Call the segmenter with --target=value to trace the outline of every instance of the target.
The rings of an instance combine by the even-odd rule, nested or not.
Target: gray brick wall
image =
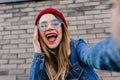
[[[110,35],[111,21],[111,10],[113,1],[111,0],[57,0],[55,1],[51,1],[31,2],[16,3],[6,4],[0,4],[0,80],[27,80],[29,72],[30,65],[32,60],[32,57],[34,49],[32,44],[34,28],[34,23],[35,17],[40,10],[47,7],[53,7],[58,9],[63,12],[66,18],[69,28],[70,37],[75,39],[82,38],[87,42],[90,44],[92,44],[99,41],[104,38]],[[96,70],[96,71],[100,77],[104,80],[120,80],[120,73],[113,72],[107,71],[102,71]]]

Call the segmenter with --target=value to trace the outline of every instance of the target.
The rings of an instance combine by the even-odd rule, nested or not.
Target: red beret
[[[63,21],[66,26],[67,27],[68,27],[66,22],[65,18],[61,12],[53,8],[46,8],[42,10],[38,13],[38,14],[35,21],[35,24],[36,26],[41,16],[47,13],[51,13],[55,14],[59,17],[60,17],[62,21]]]

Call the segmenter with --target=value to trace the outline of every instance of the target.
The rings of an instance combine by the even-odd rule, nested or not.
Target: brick
[[[30,73],[30,69],[26,69],[26,74],[29,74]]]
[[[0,80],[16,80],[16,76],[14,75],[10,75],[6,76],[7,75],[3,76],[0,76]]]
[[[34,33],[34,29],[27,29],[27,33]]]
[[[20,29],[31,29],[32,28],[33,30],[34,26],[35,25],[22,25],[21,24]]]
[[[30,58],[33,56],[33,53],[26,53],[24,54],[18,54],[18,58],[27,58],[25,59]]]
[[[17,48],[17,45],[14,45],[10,44],[8,45],[4,45],[3,44],[2,49],[10,49]]]
[[[9,70],[13,69],[16,69],[17,68],[17,64],[7,64],[5,65],[1,65],[1,67],[0,68],[6,70],[11,69]]]
[[[28,59],[27,57],[26,62],[26,63],[30,63],[31,65],[32,61],[32,58]]]
[[[21,70],[9,70],[9,74],[12,75],[18,75],[26,73],[25,72],[25,70],[23,69],[19,69]]]
[[[6,22],[10,22],[19,21],[20,18],[18,17],[11,17],[13,18],[8,18],[7,17]]]
[[[22,4],[18,4],[12,6],[15,8],[24,8],[28,6],[28,4],[24,4],[26,3]]]
[[[0,65],[7,64],[8,62],[8,60],[0,60]]]
[[[13,17],[18,17],[27,16],[29,14],[26,12],[20,12],[18,13],[13,13]]]
[[[77,8],[83,6],[83,4],[70,4],[66,6],[69,8]]]
[[[84,35],[80,35],[78,36],[79,38],[88,39],[92,39],[96,38],[95,34],[88,34]]]
[[[11,41],[8,40],[0,40],[0,44],[7,44]]]
[[[3,14],[5,12],[2,10],[0,10],[0,14]]]
[[[18,77],[17,75],[17,80],[28,80],[28,75],[19,75]]]
[[[21,48],[32,48],[33,46],[33,44],[19,44],[18,47]]]
[[[51,7],[55,7],[57,9],[63,9],[68,7],[65,5],[54,5]]]
[[[32,12],[28,13],[28,16],[35,16],[39,13],[37,12]]]
[[[15,54],[3,54],[2,57],[2,59],[16,59],[17,57],[17,55]]]
[[[105,31],[107,33],[111,33],[112,32],[112,28],[106,28]]]
[[[28,16],[26,17],[21,17],[20,19],[21,21],[26,20],[35,20],[34,16]]]
[[[102,23],[102,20],[98,19],[100,20],[96,19],[98,20],[86,20],[86,24],[93,24]]]
[[[33,38],[28,38],[27,41],[27,43],[32,43],[33,42]]]
[[[102,39],[89,39],[88,42],[89,44],[93,44],[98,42]]]
[[[63,1],[59,1],[60,6],[62,4],[69,4],[73,3],[73,0],[67,0]]]
[[[72,25],[84,24],[85,24],[85,21],[70,21],[69,24]]]
[[[29,12],[34,11],[34,8],[30,7],[32,8],[25,8],[21,9],[21,12]]]
[[[102,23],[100,24],[95,24],[95,28],[106,28],[111,27],[111,24],[109,23]]]
[[[77,20],[77,17],[66,17],[67,22],[68,21],[72,21]]]
[[[20,34],[20,38],[29,38],[33,37],[33,34]]]
[[[8,75],[8,71],[6,70],[0,70],[0,75]]]
[[[7,49],[2,49],[1,51],[0,49],[0,54],[4,54],[9,53],[9,50]]]
[[[90,29],[86,31],[89,33],[104,33],[105,30],[103,29]]]
[[[78,26],[78,29],[82,30],[83,29],[93,29],[94,27],[94,25],[82,25]]]
[[[15,44],[18,43],[26,43],[26,39],[17,39],[15,40],[11,40],[12,45],[14,42]]]
[[[18,69],[23,69],[30,68],[30,65],[32,64],[18,64]]]
[[[85,11],[85,15],[92,14],[101,14],[101,10],[95,10],[91,11]]]
[[[68,28],[69,32],[71,30],[77,30],[77,26],[69,26]]]
[[[17,22],[19,21],[13,21],[15,22],[11,22],[12,27],[13,26],[17,26],[26,25],[27,23],[27,21],[21,21]]]
[[[77,39],[78,39],[78,36],[74,35],[70,35],[70,38]]]
[[[103,4],[95,6],[94,10],[95,9],[98,10],[99,9],[103,9],[101,10],[105,9],[109,9],[109,6],[107,5],[101,5]]]
[[[84,3],[85,6],[89,6],[98,5],[101,3],[99,2],[88,2]]]
[[[51,0],[47,1],[47,4],[46,2],[42,2],[40,3],[45,5],[43,6],[50,6],[55,5],[59,5],[59,2],[57,1],[49,1]]]
[[[104,38],[109,36],[109,34],[102,33],[100,34],[96,34],[97,38]]]
[[[36,3],[32,4],[32,3],[27,6],[31,7],[39,7],[44,6],[44,3],[43,5],[41,1],[40,3]]]
[[[11,31],[11,34],[25,34],[27,32],[24,30],[14,30],[16,31]]]
[[[1,16],[0,14],[0,18],[8,18],[12,17],[12,14],[2,14]]]
[[[70,31],[71,36],[73,33],[74,35],[81,34],[86,34],[87,33],[86,30],[81,30],[77,31],[78,30],[74,31]]]
[[[27,21],[27,23],[33,25],[34,23],[34,21]]]
[[[19,9],[10,9],[5,11],[7,13],[18,13],[19,11]]]
[[[15,59],[13,60],[9,60],[9,64],[20,64],[25,63],[25,60],[23,59]]]
[[[87,2],[91,0],[89,0],[76,0],[76,3]]]
[[[0,10],[6,10],[14,8],[11,6],[2,6],[1,8],[0,6]]]
[[[18,30],[19,28],[19,26],[7,26],[9,27],[5,27],[5,30]],[[4,32],[5,32],[6,31],[4,31]]]
[[[4,37],[0,36],[0,40],[1,39]]]
[[[18,39],[18,35],[6,35],[2,37],[4,38],[2,39]]]
[[[0,35],[9,35],[10,33],[10,31],[2,31],[1,30]]]
[[[3,31],[3,27],[0,27],[0,31]]]
[[[8,23],[2,22],[4,23],[0,23],[0,27],[4,27],[2,26],[6,27],[4,26],[10,26],[11,24],[9,21]]]
[[[33,53],[34,52],[34,48],[29,48],[28,47],[27,52],[32,52]]]
[[[104,9],[106,10],[102,10],[103,15],[104,14],[107,13],[112,13],[112,10],[110,9]]]
[[[39,11],[46,8],[47,7],[49,6],[43,6],[41,7],[35,7],[35,11]]]
[[[100,14],[98,15],[94,15],[96,19],[103,18],[111,18],[112,15],[110,14]]]
[[[94,19],[94,16],[92,15],[88,15],[84,16],[79,16],[78,15],[77,20],[83,20]]]
[[[20,53],[25,53],[27,51],[24,49],[10,49],[10,53],[17,53],[15,54]]]
[[[0,20],[0,23],[5,21],[4,20],[2,17]]]
[[[113,21],[110,19],[103,19],[103,22],[107,23],[111,23]]]

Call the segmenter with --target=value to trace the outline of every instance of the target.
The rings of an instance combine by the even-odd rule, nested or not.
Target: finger
[[[34,33],[34,40],[38,40],[38,30],[37,26],[35,26]]]

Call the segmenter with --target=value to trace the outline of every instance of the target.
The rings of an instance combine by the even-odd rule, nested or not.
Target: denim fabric
[[[69,73],[65,78],[65,80],[99,80],[98,76],[97,75],[94,71],[93,68],[96,68],[102,70],[103,70],[120,71],[120,53],[118,47],[117,49],[117,44],[116,44],[114,39],[111,37],[103,40],[98,43],[95,44],[91,46],[87,45],[83,39],[75,40],[71,39],[70,44],[71,52],[69,57],[71,64],[71,70],[70,68]],[[29,80],[49,80],[47,75],[45,71],[44,58],[44,53],[34,53],[33,61],[32,62],[30,71]]]

